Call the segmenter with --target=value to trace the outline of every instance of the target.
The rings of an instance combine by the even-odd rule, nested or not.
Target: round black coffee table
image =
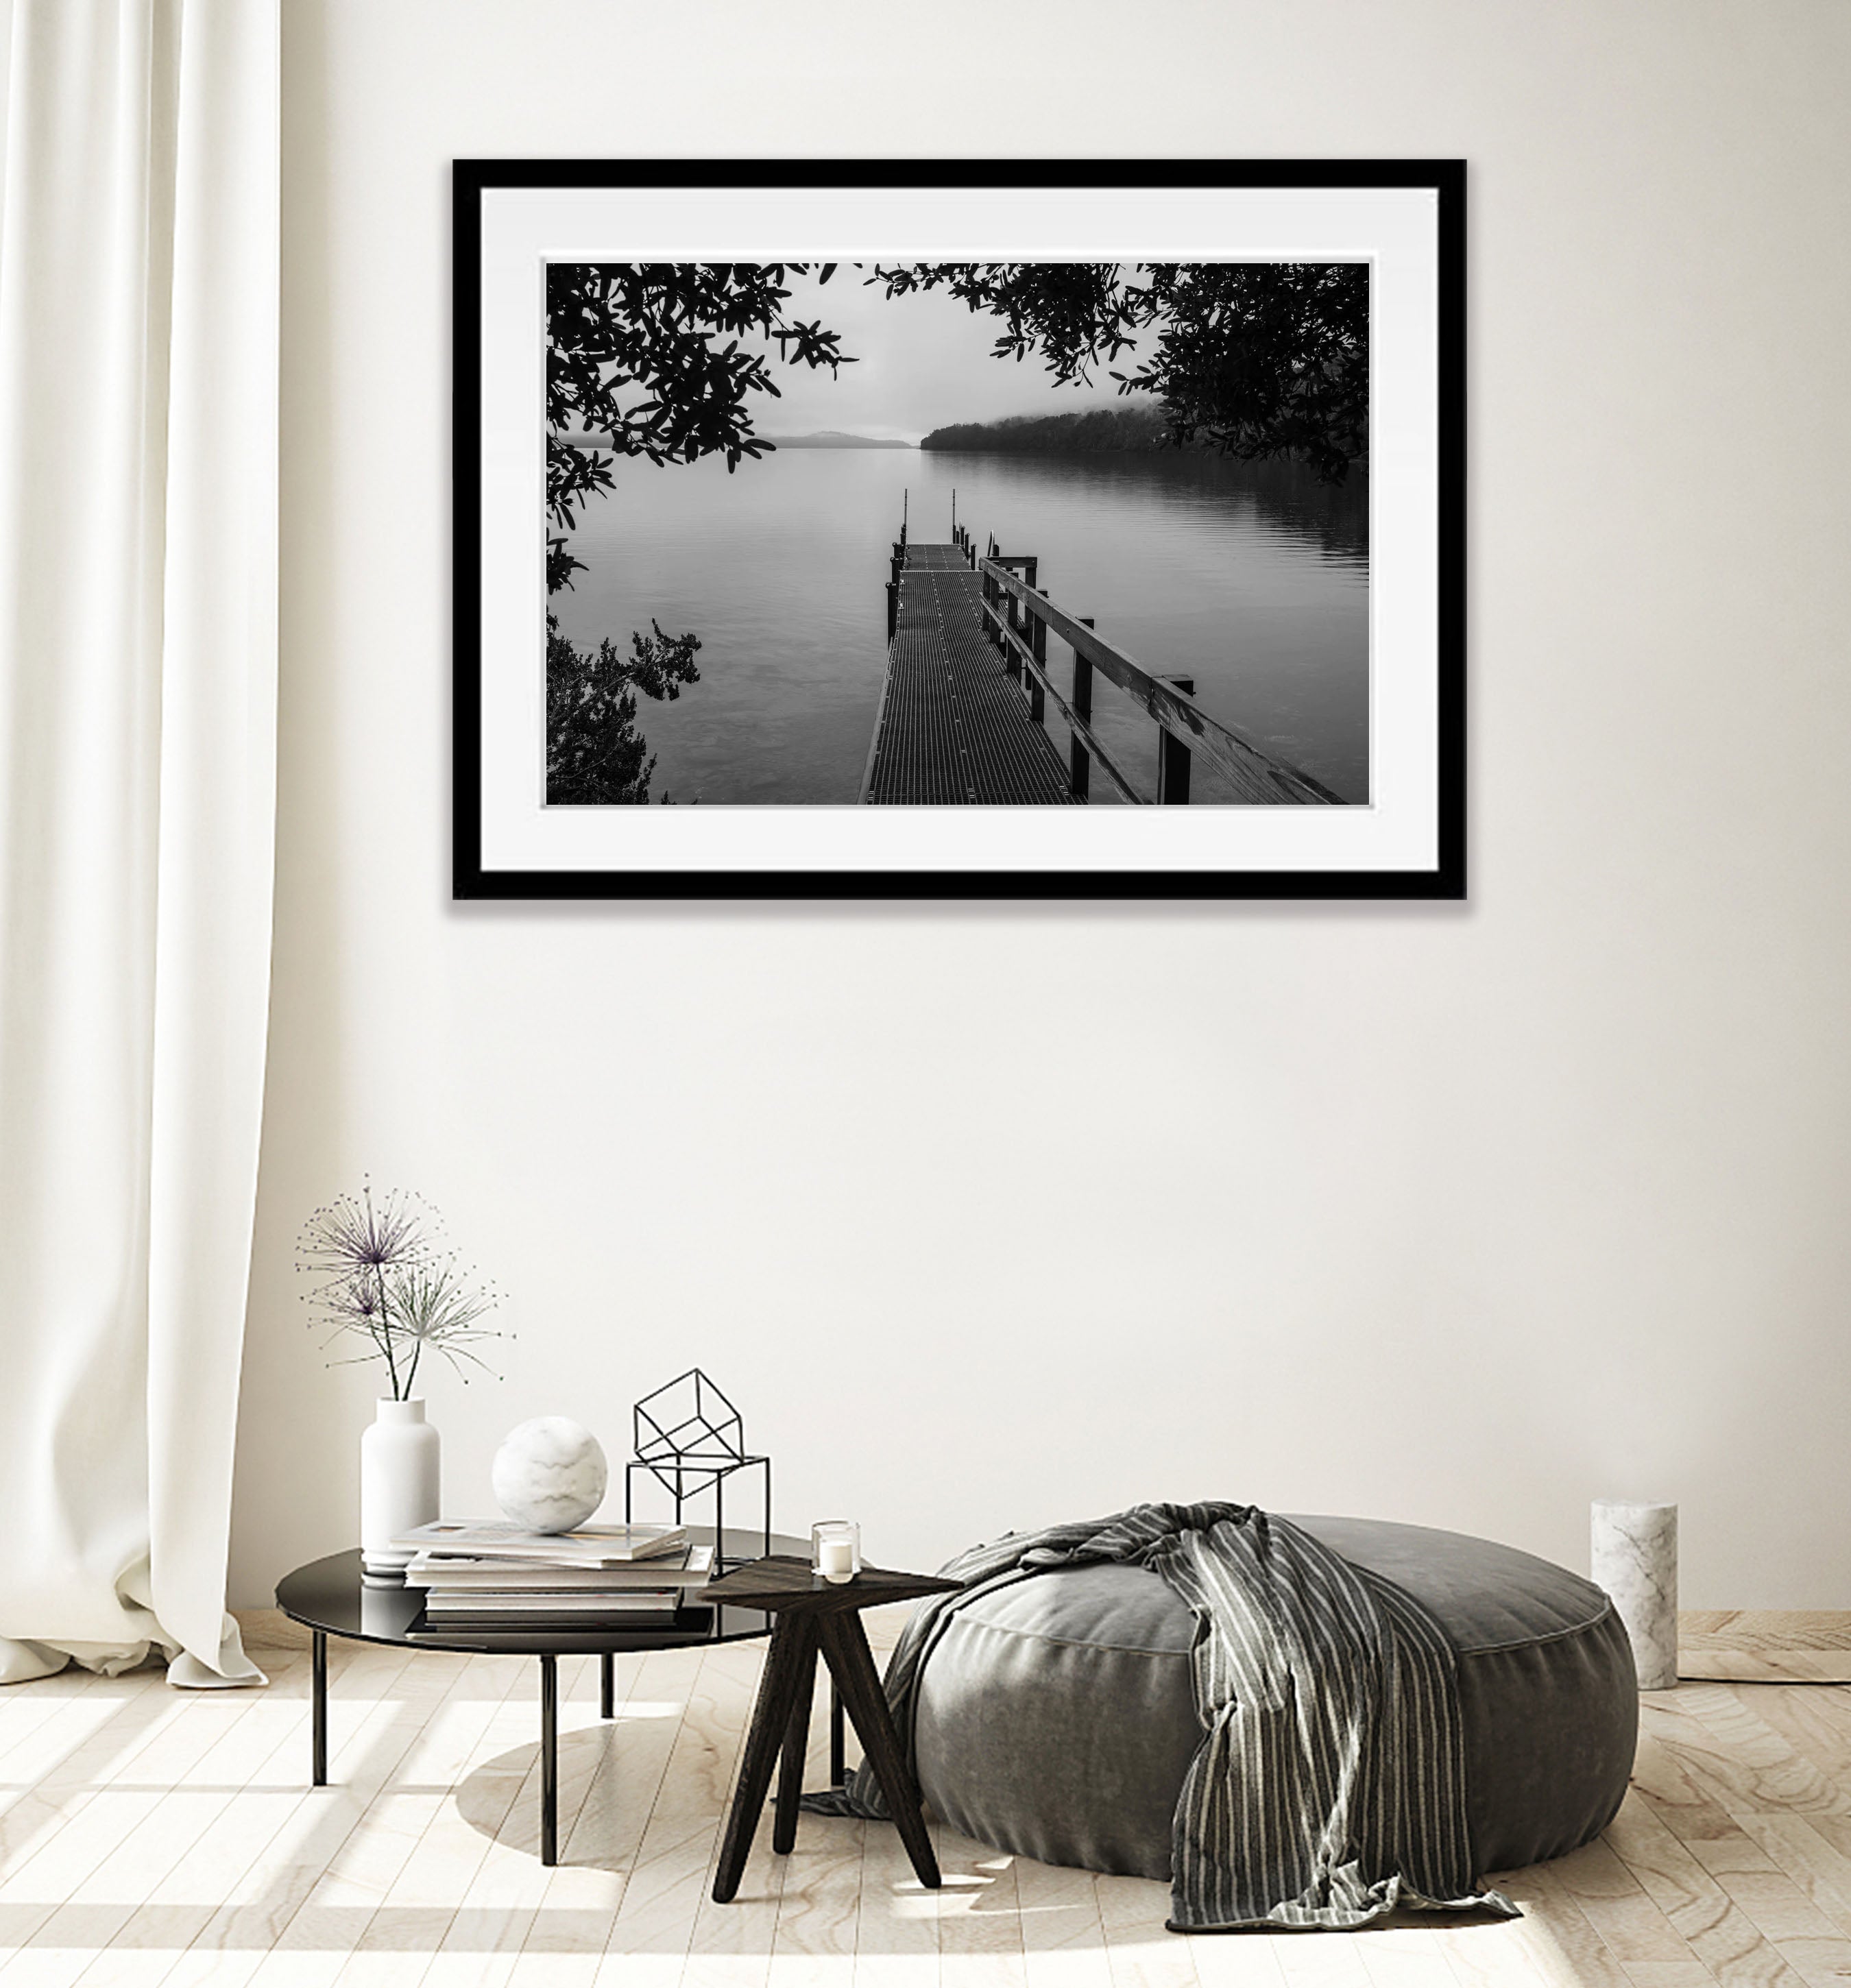
[[[275,1591],[279,1610],[312,1631],[312,1779],[316,1787],[327,1784],[327,1637],[468,1654],[516,1654],[535,1655],[540,1665],[541,1786],[541,1861],[548,1866],[557,1863],[557,1658],[562,1655],[596,1654],[601,1657],[601,1716],[614,1715],[614,1658],[617,1653],[696,1646],[766,1636],[775,1618],[762,1609],[695,1604],[678,1611],[672,1623],[570,1629],[433,1629],[425,1626],[424,1591],[364,1576],[357,1547],[307,1564],[286,1576]],[[808,1557],[809,1541],[763,1532],[727,1529],[719,1560],[735,1565],[758,1559],[765,1551]],[[833,1778],[840,1781],[843,1740],[839,1703],[831,1719]],[[693,1526],[689,1531],[697,1544],[714,1544],[714,1529]]]

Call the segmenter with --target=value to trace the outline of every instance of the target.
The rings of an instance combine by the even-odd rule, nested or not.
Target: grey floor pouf
[[[1172,1820],[1185,1770],[1202,1738],[1189,1676],[1194,1618],[1162,1580],[1142,1569],[1105,1564],[1044,1573],[969,1604],[956,1615],[925,1668],[915,1732],[919,1783],[941,1818],[974,1840],[1052,1864],[1168,1880]],[[1618,1810],[1633,1761],[1637,1721],[1636,1682],[1625,1631],[1599,1589],[1562,1569],[1515,1550],[1449,1532],[1375,1520],[1291,1516],[1350,1561],[1395,1581],[1430,1608],[1457,1645],[1470,1826],[1480,1871],[1508,1871],[1565,1854],[1596,1836]]]

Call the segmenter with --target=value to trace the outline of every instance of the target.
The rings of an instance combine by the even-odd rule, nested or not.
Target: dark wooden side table
[[[705,1598],[732,1608],[763,1611],[774,1618],[774,1625],[715,1877],[712,1895],[721,1904],[735,1898],[779,1755],[783,1758],[774,1814],[773,1851],[787,1854],[794,1846],[817,1657],[821,1655],[854,1726],[917,1875],[929,1888],[940,1886],[940,1875],[921,1810],[917,1787],[890,1717],[887,1702],[860,1618],[861,1609],[956,1590],[959,1582],[866,1567],[851,1581],[832,1585],[814,1574],[807,1558],[779,1554],[759,1560],[709,1584]]]

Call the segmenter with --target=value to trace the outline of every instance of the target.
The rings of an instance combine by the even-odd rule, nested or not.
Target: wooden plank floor
[[[717,1908],[707,1895],[719,1830],[761,1656],[756,1645],[622,1659],[617,1720],[598,1720],[594,1660],[561,1662],[561,1865],[548,1871],[536,1856],[536,1670],[531,1661],[333,1645],[331,1787],[307,1788],[307,1652],[260,1648],[269,1691],[177,1693],[152,1668],[112,1680],[76,1673],[0,1689],[0,1988],[1843,1988],[1851,1978],[1851,1689],[1822,1685],[1694,1684],[1646,1698],[1635,1787],[1603,1840],[1555,1865],[1498,1878],[1526,1909],[1520,1922],[1473,1924],[1406,1916],[1362,1934],[1180,1938],[1162,1931],[1166,1887],[1044,1866],[937,1831],[946,1888],[922,1891],[888,1827],[804,1817],[792,1857],[772,1856],[763,1827],[736,1905]],[[817,1718],[812,1772],[821,1780],[824,1721]]]
[[[896,629],[862,799],[871,804],[1065,804],[1071,803],[1066,768],[1044,731],[1030,718],[1019,679],[1004,673],[1000,652],[984,640],[979,613],[982,582],[956,547],[949,544],[909,545],[901,579]]]
[[[1820,1611],[1730,1611],[1683,1612],[1680,1618],[1680,1677],[1729,1681],[1851,1683],[1851,1615]]]

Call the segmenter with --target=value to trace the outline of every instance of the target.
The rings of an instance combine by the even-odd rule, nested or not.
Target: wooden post
[[[1026,606],[1011,594],[1012,626],[1032,649],[1034,619]],[[1030,588],[1035,587],[1039,559],[1032,556],[1024,559],[1018,575]],[[1014,664],[1017,671],[1022,678],[1025,687],[1032,683],[1032,674],[1021,664],[1018,657]]]
[[[886,630],[888,640],[892,642],[896,634],[898,587],[896,581],[891,580],[885,585],[886,605]]]
[[[1037,664],[1044,669],[1046,665],[1047,624],[1037,617],[1030,617],[1029,639],[1031,652]],[[1044,720],[1045,708],[1045,691],[1041,678],[1030,671],[1027,673],[1030,716],[1037,724]],[[1047,590],[1036,590],[1042,598],[1047,598]]]
[[[1021,664],[1017,651],[1013,644],[1006,641],[1003,643],[1005,673],[1018,678],[1021,673]],[[1003,597],[1007,606],[1008,630],[1012,634],[1019,633],[1018,604],[1014,593],[1004,590]]]
[[[1160,729],[1157,803],[1161,805],[1186,805],[1189,800],[1191,756],[1189,748],[1166,729]],[[1193,696],[1195,685],[1193,676],[1173,675],[1163,679],[1185,694]]]
[[[1073,658],[1072,706],[1076,715],[1090,725],[1092,711],[1092,664],[1076,649]],[[1076,800],[1085,801],[1089,797],[1091,756],[1078,735],[1070,736],[1070,788]],[[1083,625],[1091,628],[1096,625],[1095,617],[1079,617]]]
[[[908,516],[909,498],[909,490],[903,490],[902,527],[901,535],[901,542],[903,546],[908,540]]]

